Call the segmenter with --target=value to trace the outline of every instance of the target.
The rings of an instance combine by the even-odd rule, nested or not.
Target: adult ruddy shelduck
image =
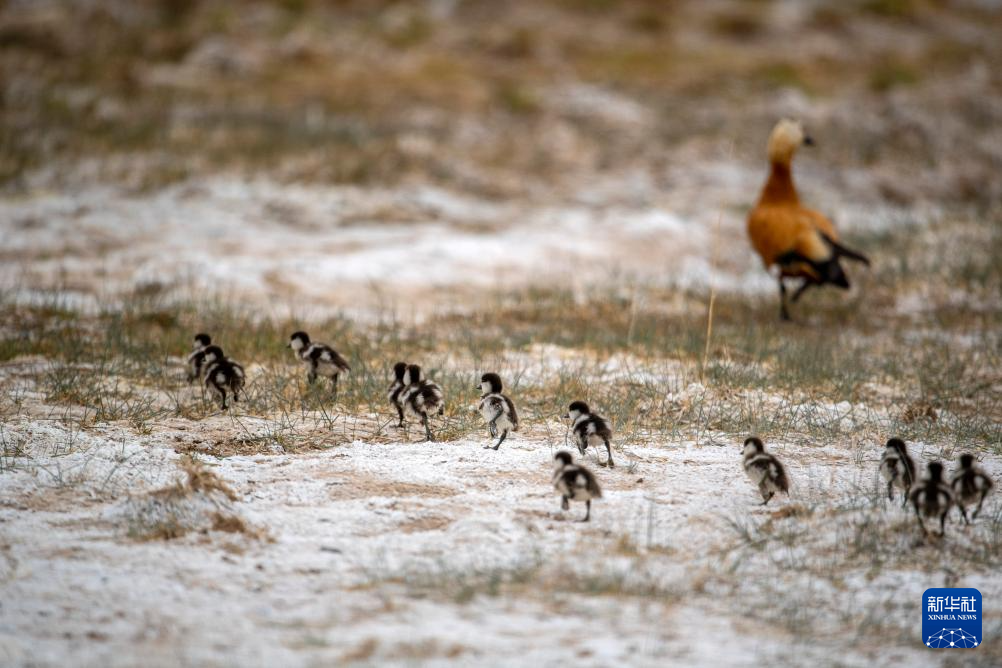
[[[770,174],[760,197],[748,220],[748,233],[753,246],[761,257],[767,269],[776,264],[779,268],[779,285],[781,304],[781,318],[790,320],[784,278],[799,278],[804,280],[791,298],[795,303],[807,288],[816,285],[832,284],[843,289],[849,289],[849,281],[839,261],[842,256],[869,265],[869,260],[863,255],[840,244],[832,223],[820,213],[802,206],[792,179],[791,163],[795,152],[802,145],[810,146],[814,143],[797,121],[783,119],[774,128],[768,141],[768,155],[771,166]]]

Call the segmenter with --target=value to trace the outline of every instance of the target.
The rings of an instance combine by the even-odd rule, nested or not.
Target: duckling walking
[[[982,508],[983,502],[994,486],[990,477],[979,467],[975,466],[973,454],[965,453],[959,457],[960,466],[951,478],[951,486],[955,501],[965,522],[970,524],[965,507],[977,501],[977,506],[971,515],[971,519],[976,519]]]
[[[611,442],[612,432],[608,421],[603,417],[591,411],[589,406],[584,401],[575,401],[570,404],[568,413],[562,417],[572,420],[572,429],[580,454],[584,456],[589,445],[599,445],[604,443],[608,456],[606,466],[615,467],[611,450]]]
[[[767,150],[771,168],[768,180],[755,207],[749,215],[747,230],[754,249],[760,256],[767,270],[775,264],[779,269],[780,315],[783,320],[790,320],[787,301],[786,277],[803,280],[792,299],[795,303],[808,287],[830,284],[847,290],[851,285],[839,261],[842,257],[869,265],[867,257],[842,245],[831,221],[819,212],[802,206],[792,179],[792,159],[797,149],[803,145],[811,146],[814,142],[805,133],[800,123],[784,118],[774,128],[769,138]]]
[[[569,510],[571,500],[576,501],[584,501],[586,505],[586,515],[580,522],[588,522],[590,517],[591,500],[602,498],[602,491],[593,473],[581,464],[573,464],[572,455],[566,451],[559,451],[554,458],[556,464],[553,479],[553,485],[555,489],[561,496],[561,509],[565,511]]]
[[[211,345],[211,337],[205,333],[195,334],[192,352],[187,358],[188,370],[187,380],[189,384],[201,378],[203,369],[205,362],[205,349]]]
[[[478,410],[487,422],[491,438],[497,438],[500,431],[500,437],[497,443],[492,446],[488,444],[483,447],[497,450],[507,437],[510,431],[517,431],[519,425],[517,411],[511,399],[506,395],[502,393],[503,387],[500,376],[495,373],[487,373],[482,376],[479,388],[483,392],[478,406]]]
[[[402,396],[406,387],[404,380],[405,373],[408,366],[406,362],[398,362],[393,366],[394,374],[394,379],[389,388],[387,394],[387,398],[397,411],[398,417],[398,428],[404,428],[404,408],[402,400]]]
[[[776,457],[766,452],[763,442],[757,437],[750,437],[744,442],[743,457],[743,465],[747,476],[753,483],[757,485],[763,499],[763,506],[769,502],[777,492],[789,493],[789,482],[783,466]]]
[[[245,376],[243,367],[236,362],[225,357],[220,347],[215,345],[210,345],[205,350],[204,385],[219,399],[221,411],[227,410],[227,390],[232,394],[234,403],[239,400],[239,394],[244,386]]]
[[[311,342],[309,335],[302,331],[296,331],[290,338],[289,346],[297,356],[308,368],[308,382],[312,384],[319,375],[330,378],[332,386],[332,392],[335,400],[337,396],[339,374],[350,372],[350,366],[345,358],[330,346],[320,343]]]
[[[951,489],[943,480],[943,465],[938,462],[929,462],[928,467],[928,473],[926,477],[915,485],[910,492],[909,497],[914,508],[919,523],[924,535],[929,535],[923,521],[923,517],[930,518],[938,517],[941,529],[939,534],[942,538],[945,534],[945,521],[954,503],[954,498]]]
[[[909,493],[916,480],[916,471],[914,462],[907,451],[907,447],[904,441],[898,438],[892,438],[887,441],[883,455],[880,462],[879,469],[883,477],[887,482],[887,492],[888,500],[893,500],[893,489],[896,485],[901,488],[902,500],[902,507],[907,503]]]
[[[432,381],[422,379],[420,366],[412,364],[408,366],[405,372],[403,381],[406,387],[400,398],[406,413],[420,419],[425,429],[426,438],[429,442],[435,440],[431,432],[429,422],[429,416],[436,413],[440,415],[444,414],[444,396],[440,387]]]

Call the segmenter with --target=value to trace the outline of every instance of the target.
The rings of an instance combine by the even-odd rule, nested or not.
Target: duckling
[[[611,428],[607,420],[598,414],[592,413],[588,405],[582,401],[575,401],[570,404],[568,413],[562,417],[572,420],[572,429],[580,454],[584,457],[587,447],[591,444],[597,446],[603,442],[608,453],[607,466],[615,467],[612,454],[610,441],[612,436]]]
[[[432,381],[421,379],[421,366],[410,364],[406,369],[403,380],[405,387],[400,399],[404,407],[405,412],[421,420],[424,426],[427,440],[434,441],[429,424],[429,416],[437,411],[438,415],[444,415],[444,396],[440,387]]]
[[[928,467],[928,475],[921,481],[914,485],[909,493],[909,497],[914,508],[919,523],[924,535],[928,534],[923,521],[923,517],[939,517],[941,529],[939,536],[945,536],[945,521],[954,503],[954,498],[952,490],[943,480],[943,465],[939,462],[929,462]]]
[[[879,469],[882,475],[887,482],[887,492],[888,500],[893,500],[893,489],[896,484],[902,491],[902,507],[908,502],[908,494],[916,480],[916,471],[914,462],[907,451],[907,447],[904,441],[898,438],[891,438],[886,443],[885,450],[880,462]]]
[[[216,345],[209,345],[204,351],[205,355],[204,364],[204,385],[219,399],[221,411],[227,410],[227,389],[232,393],[234,402],[239,401],[239,394],[244,386],[245,376],[243,367],[233,360],[226,357],[220,347]]]
[[[569,510],[569,501],[584,501],[586,505],[586,515],[580,522],[588,522],[590,517],[591,500],[602,498],[602,491],[593,473],[581,464],[573,465],[572,454],[566,451],[559,451],[554,458],[556,464],[552,482],[555,489],[561,496],[561,509],[565,511]]]
[[[312,384],[320,374],[331,379],[333,396],[337,398],[338,380],[340,373],[350,373],[350,366],[345,358],[332,348],[324,344],[311,342],[309,335],[302,331],[296,331],[290,338],[289,346],[297,356],[308,368],[308,382]]]
[[[803,281],[791,299],[795,303],[809,287],[830,284],[846,290],[851,286],[839,260],[843,257],[870,266],[869,258],[842,245],[831,222],[819,212],[802,206],[792,179],[792,160],[795,152],[802,145],[811,146],[815,143],[804,131],[801,123],[784,118],[774,128],[769,138],[767,150],[771,168],[768,180],[755,207],[749,215],[747,231],[755,251],[759,254],[767,270],[774,265],[779,266],[780,315],[783,320],[790,320],[787,304],[786,278],[799,278]]]
[[[204,352],[205,348],[211,345],[211,337],[205,333],[199,333],[194,336],[192,352],[187,359],[188,369],[187,380],[189,384],[202,377],[201,376],[205,361],[205,357]]]
[[[517,431],[519,424],[517,411],[511,399],[506,395],[502,393],[503,387],[500,376],[495,373],[487,373],[482,376],[479,388],[483,393],[477,408],[488,423],[489,434],[493,438],[498,437],[499,430],[501,435],[497,443],[493,447],[488,444],[483,447],[497,450],[507,437],[510,431]]]
[[[984,470],[974,464],[974,456],[966,452],[959,457],[960,466],[953,476],[950,483],[956,503],[966,524],[970,523],[966,511],[966,506],[977,500],[977,507],[971,515],[971,519],[976,519],[982,508],[983,502],[994,486],[991,479]]]
[[[394,379],[388,390],[387,397],[396,410],[398,415],[398,428],[404,428],[404,414],[402,398],[403,393],[406,388],[404,381],[405,372],[408,366],[406,362],[398,362],[393,366],[394,374]]]
[[[765,452],[764,443],[757,437],[750,437],[744,442],[743,457],[743,465],[747,476],[758,487],[763,499],[762,506],[766,505],[777,492],[789,493],[789,482],[784,467],[775,456]]]

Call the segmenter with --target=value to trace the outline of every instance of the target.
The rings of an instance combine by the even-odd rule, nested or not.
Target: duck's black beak
[[[561,417],[564,419],[568,419],[570,418],[569,414],[565,414]]]
[[[814,139],[810,136],[808,135],[804,137],[803,143],[805,146],[809,146],[812,147],[816,145]]]

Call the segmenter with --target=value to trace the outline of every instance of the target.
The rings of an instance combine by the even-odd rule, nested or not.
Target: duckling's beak
[[[812,147],[816,145],[815,142],[811,136],[808,135],[804,137],[803,144],[806,146]]]
[[[564,419],[568,419],[570,418],[569,414],[565,414],[561,417]]]
[[[472,388],[476,390],[477,390],[481,389],[480,385],[476,385]]]

